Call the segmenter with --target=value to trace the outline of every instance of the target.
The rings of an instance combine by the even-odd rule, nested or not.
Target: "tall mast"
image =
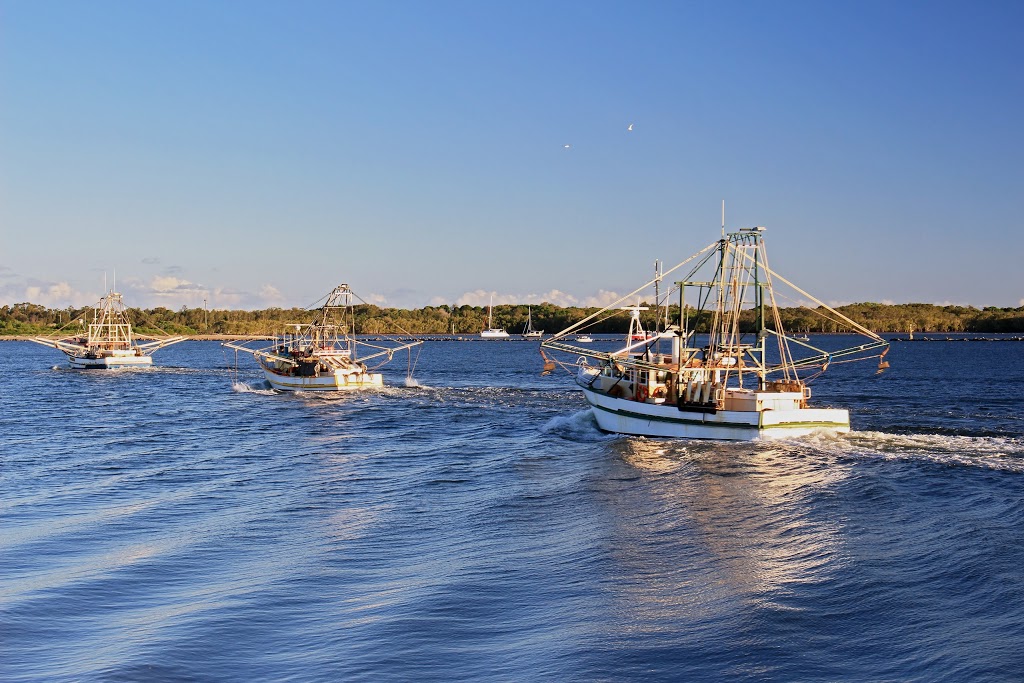
[[[760,258],[762,245],[762,239],[759,231],[755,235],[754,266],[753,271],[755,299],[755,304],[757,319],[755,326],[757,343],[760,357],[760,368],[758,372],[758,389],[763,391],[766,380],[764,369],[765,362],[766,340],[764,310],[764,294],[759,276],[759,270],[761,266]]]
[[[655,278],[654,282],[655,286],[655,322],[654,331],[656,335],[659,332],[661,311],[660,289],[659,285],[660,285],[661,278],[659,266],[659,261],[656,259],[654,263]]]

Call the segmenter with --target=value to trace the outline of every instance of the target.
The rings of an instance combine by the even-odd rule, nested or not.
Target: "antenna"
[[[725,238],[725,201],[723,198],[722,203],[722,237]]]

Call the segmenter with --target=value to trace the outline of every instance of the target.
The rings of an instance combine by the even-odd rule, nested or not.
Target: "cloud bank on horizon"
[[[109,286],[124,295],[126,305],[135,308],[149,309],[162,307],[174,310],[185,308],[233,309],[254,310],[276,307],[285,308],[315,307],[315,302],[288,301],[278,288],[270,284],[262,285],[255,293],[223,287],[207,287],[178,277],[163,275],[144,280],[136,277],[124,277]],[[590,296],[579,297],[557,290],[540,293],[507,293],[477,289],[451,297],[431,296],[426,302],[419,302],[423,298],[414,292],[404,291],[396,296],[373,292],[357,294],[362,301],[385,308],[416,308],[447,305],[484,307],[490,305],[511,305],[548,303],[563,307],[600,307],[611,304],[620,298],[619,294],[604,290]],[[44,282],[33,280],[25,282],[0,282],[0,305],[30,303],[54,309],[79,308],[95,304],[104,294],[102,287],[77,289],[67,282]]]

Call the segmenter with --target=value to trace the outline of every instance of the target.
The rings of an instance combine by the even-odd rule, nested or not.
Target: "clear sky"
[[[823,300],[1024,306],[1024,3],[995,1],[691,2],[480,0],[331,1],[175,0],[171,2],[0,0],[0,303],[30,302],[61,307],[94,303],[114,281],[130,306],[245,308],[306,306],[343,281],[369,302],[409,308],[442,303],[594,303],[633,289],[650,276],[656,257],[674,264],[718,237],[722,199],[729,229],[763,224],[774,269]]]

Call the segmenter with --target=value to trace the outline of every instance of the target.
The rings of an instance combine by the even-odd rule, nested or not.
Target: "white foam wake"
[[[1024,437],[951,435],[941,434],[898,434],[870,431],[853,431],[846,435],[834,436],[811,436],[801,441],[819,450],[833,452],[848,456],[930,460],[952,465],[980,466],[1003,470],[1024,471]]]
[[[618,435],[602,432],[598,427],[592,411],[590,408],[568,415],[560,415],[550,418],[541,428],[542,432],[556,435],[569,440],[578,441],[599,441],[617,439]]]
[[[252,384],[237,381],[232,383],[232,390],[237,393],[252,393],[264,395],[273,395],[277,392],[270,388],[268,383],[264,380]]]

